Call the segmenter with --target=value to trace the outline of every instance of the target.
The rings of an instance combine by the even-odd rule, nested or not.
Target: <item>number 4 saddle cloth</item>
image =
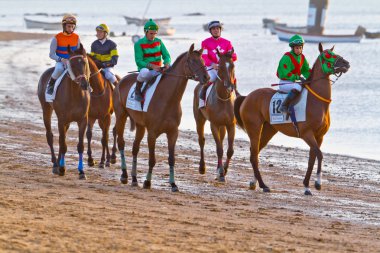
[[[276,92],[272,97],[269,106],[269,110],[270,124],[277,124],[292,123],[291,117],[287,117],[287,115],[279,111],[280,108],[287,95],[287,93],[282,93]],[[306,105],[308,92],[304,88],[298,98],[294,99],[296,103],[291,103],[290,106],[294,108],[295,116],[297,122],[301,122],[306,121]]]

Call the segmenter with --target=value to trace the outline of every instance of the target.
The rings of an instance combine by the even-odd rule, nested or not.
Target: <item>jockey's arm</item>
[[[308,79],[311,73],[311,68],[310,70],[309,64],[306,59],[305,57],[304,62],[301,68],[301,74],[307,79]]]
[[[293,69],[294,68],[290,59],[288,56],[284,55],[281,59],[277,70],[278,76],[281,80],[286,80],[293,81],[293,82],[300,79],[300,78],[298,75],[291,73]]]
[[[162,42],[161,40],[161,51],[163,59],[163,63],[165,66],[170,65],[171,61],[171,58],[169,53],[166,47]]]
[[[136,43],[135,43],[134,47],[135,59],[136,65],[137,65],[139,69],[144,68],[148,68],[148,62],[144,61],[143,52],[141,47],[140,44]]]
[[[50,50],[49,57],[54,60],[58,62],[61,61],[61,57],[60,57],[56,54],[57,46],[57,41],[55,37],[53,37],[53,38],[50,45]]]

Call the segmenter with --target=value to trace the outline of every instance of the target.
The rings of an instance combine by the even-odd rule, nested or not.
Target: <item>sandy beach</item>
[[[147,142],[143,140],[138,162],[138,175],[139,187],[119,183],[120,169],[119,161],[109,168],[86,167],[87,181],[79,181],[76,168],[77,127],[73,124],[68,133],[67,174],[62,178],[51,173],[50,153],[46,141],[41,109],[36,93],[38,78],[46,66],[35,67],[41,62],[30,60],[29,52],[41,46],[35,40],[51,38],[52,35],[0,32],[0,43],[6,50],[0,63],[0,72],[3,77],[0,84],[0,252],[379,252],[380,246],[380,161],[324,153],[324,173],[322,191],[312,190],[314,196],[304,196],[302,183],[307,167],[308,151],[270,145],[260,154],[261,171],[266,183],[272,189],[272,193],[264,193],[260,190],[253,191],[248,188],[253,173],[249,161],[249,142],[241,140],[235,141],[235,152],[225,184],[217,183],[215,179],[216,159],[215,145],[211,135],[206,136],[206,175],[198,174],[199,149],[196,132],[181,130],[176,148],[176,180],[180,193],[171,193],[168,182],[169,174],[166,139],[162,137],[157,141],[156,154],[157,164],[153,171],[152,190],[143,190],[142,186],[148,167]],[[93,144],[93,155],[99,161],[101,152],[100,131],[96,125]],[[134,134],[126,130],[125,134],[128,173],[131,167],[131,146]],[[22,44],[14,44],[13,40],[31,40],[30,47],[24,49]],[[58,134],[55,115],[53,117],[54,141],[57,148]],[[311,186],[316,178],[313,171]],[[368,175],[368,170],[377,173]]]

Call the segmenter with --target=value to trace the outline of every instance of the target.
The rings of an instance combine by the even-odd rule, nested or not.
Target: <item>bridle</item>
[[[87,61],[87,58],[85,56],[81,55],[73,55],[75,56],[71,56],[68,60],[69,66],[68,65],[68,70],[70,77],[75,83],[80,84],[80,82],[82,78],[86,78],[87,80],[87,78],[86,74],[82,74],[77,76],[75,76],[71,68],[70,60],[71,61],[73,59],[77,58],[81,58],[85,61]]]
[[[220,78],[219,74],[217,73],[216,77],[222,82],[224,87],[225,87],[229,94],[230,95],[226,98],[225,99],[220,97],[216,91],[216,94],[217,98],[222,101],[229,101],[232,95],[233,88],[232,86],[228,84],[228,80],[230,80],[230,78],[231,78],[229,74],[228,68],[229,67],[225,66],[227,69],[227,80],[222,80],[224,79]]]

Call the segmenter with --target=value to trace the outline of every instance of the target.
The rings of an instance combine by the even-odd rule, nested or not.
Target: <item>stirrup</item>
[[[53,85],[48,84],[48,87],[46,93],[50,95],[52,95],[54,92],[54,86],[56,85],[52,84]]]
[[[143,98],[141,94],[139,93],[140,94],[136,93],[135,94],[135,100],[139,102],[143,101]]]

